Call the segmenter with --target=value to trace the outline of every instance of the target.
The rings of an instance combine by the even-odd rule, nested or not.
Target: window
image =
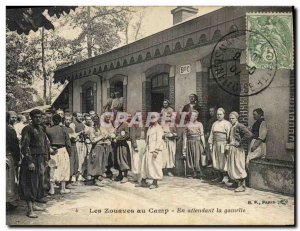
[[[88,112],[94,110],[94,100],[93,87],[90,87],[86,89],[85,94],[85,98],[86,112]]]
[[[158,88],[167,87],[169,84],[169,74],[167,73],[164,73],[157,75],[152,78],[151,81],[151,86],[152,90],[154,88]]]
[[[96,83],[91,81],[88,81],[82,85],[81,100],[81,111],[83,112],[96,111],[96,105],[97,99],[96,97],[97,87]]]
[[[110,92],[113,93],[117,91],[118,92],[120,92],[120,94],[123,98],[123,82],[121,81],[117,81],[111,84]]]

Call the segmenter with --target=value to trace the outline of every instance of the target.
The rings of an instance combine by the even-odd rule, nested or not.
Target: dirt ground
[[[22,201],[18,201],[18,207],[15,211],[7,213],[7,225],[127,225],[214,225],[289,225],[294,224],[294,198],[273,193],[260,191],[249,188],[243,193],[235,193],[233,189],[217,183],[176,177],[164,177],[163,181],[159,182],[159,188],[151,190],[147,188],[136,188],[132,182],[124,183],[116,182],[105,180],[105,187],[89,186],[75,186],[70,194],[64,195],[57,194],[48,198],[48,204],[39,204],[48,210],[44,212],[39,212],[39,218],[35,219],[31,219],[25,216],[26,212],[26,204]]]

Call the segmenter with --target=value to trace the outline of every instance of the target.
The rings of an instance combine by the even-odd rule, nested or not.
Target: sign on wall
[[[188,65],[184,65],[180,67],[180,72],[181,76],[183,74],[189,74],[191,70],[191,66],[189,63]]]

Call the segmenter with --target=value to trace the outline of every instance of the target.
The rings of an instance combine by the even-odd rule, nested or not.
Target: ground
[[[41,205],[48,210],[45,212],[39,212],[39,218],[35,219],[30,219],[25,216],[26,210],[25,202],[18,202],[19,206],[15,211],[7,213],[7,225],[14,225],[124,225],[128,224],[149,225],[173,225],[177,224],[186,225],[190,224],[201,225],[274,225],[278,224],[283,225],[289,225],[294,224],[294,198],[269,192],[260,191],[249,188],[243,193],[235,193],[232,189],[220,184],[196,179],[190,179],[175,177],[164,177],[163,181],[159,182],[159,188],[151,190],[147,188],[136,188],[133,183],[129,182],[124,184],[106,180],[106,187],[86,186],[76,186],[69,195],[61,195],[58,194],[48,198],[50,202]]]

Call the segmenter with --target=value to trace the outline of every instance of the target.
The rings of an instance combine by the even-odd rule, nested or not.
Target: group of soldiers
[[[30,121],[26,122],[26,117],[11,111],[7,113],[7,133],[6,156],[7,186],[7,206],[14,208],[13,201],[18,197],[26,201],[28,206],[27,216],[31,218],[38,217],[35,211],[45,210],[35,203],[46,203],[45,196],[55,194],[55,189],[59,185],[61,194],[70,193],[70,189],[79,185],[94,184],[99,187],[106,187],[106,179],[117,181],[123,184],[129,182],[129,170],[136,187],[142,187],[153,189],[158,188],[158,181],[162,180],[164,173],[171,177],[176,163],[175,156],[178,152],[185,164],[186,176],[200,179],[205,178],[205,170],[211,166],[215,172],[213,181],[224,183],[230,187],[235,187],[235,192],[245,192],[245,179],[247,175],[247,166],[250,160],[256,158],[264,158],[266,154],[266,144],[267,129],[263,110],[259,108],[253,111],[255,122],[250,129],[238,122],[238,112],[229,112],[229,121],[225,120],[225,109],[212,107],[208,110],[211,117],[204,128],[199,115],[200,110],[197,95],[191,93],[189,97],[190,103],[184,106],[181,111],[188,115],[184,120],[184,126],[176,126],[173,120],[175,113],[168,100],[164,100],[159,120],[156,114],[150,114],[149,124],[146,128],[141,113],[129,114],[124,114],[106,107],[106,112],[100,116],[93,111],[83,114],[79,112],[70,113],[59,110],[53,113],[49,111],[45,113],[36,109],[32,110],[29,115]],[[251,141],[247,158],[242,144],[243,139]],[[117,174],[113,174],[113,170],[117,170]],[[179,148],[178,143],[182,144]],[[18,186],[16,190],[16,182]]]

